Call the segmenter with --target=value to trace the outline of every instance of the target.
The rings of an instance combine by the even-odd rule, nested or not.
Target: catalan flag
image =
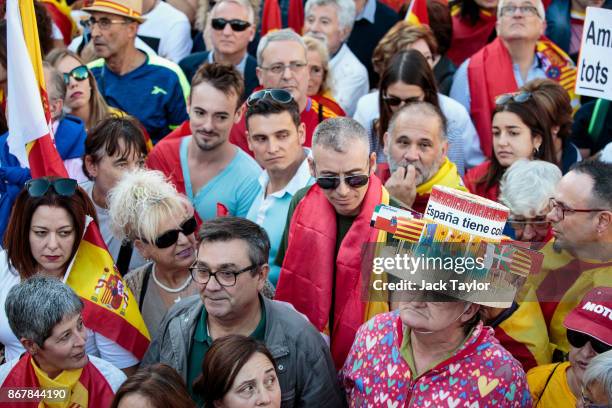
[[[537,273],[541,267],[543,259],[543,253],[519,247],[514,247],[514,251],[512,255],[512,260],[510,268],[510,272],[523,276],[527,276],[533,273]]]
[[[401,217],[398,217],[396,230],[393,238],[401,240],[405,240],[411,242],[418,242],[425,227],[428,222],[420,219],[409,219]]]
[[[429,18],[427,8],[427,0],[412,0],[407,13],[405,19],[408,23],[416,25],[429,25]]]

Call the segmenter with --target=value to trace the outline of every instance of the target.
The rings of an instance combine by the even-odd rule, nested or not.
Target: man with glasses
[[[160,324],[160,328],[143,360],[144,366],[160,362],[172,366],[185,379],[192,397],[199,399],[193,393],[192,384],[202,371],[202,361],[213,340],[231,334],[238,334],[252,337],[264,343],[270,351],[276,362],[283,404],[300,407],[343,407],[343,398],[327,345],[306,319],[287,304],[262,297],[260,293],[265,284],[269,271],[268,259],[269,241],[265,231],[255,223],[245,219],[234,217],[222,217],[202,223],[199,235],[200,243],[196,260],[190,269],[193,278],[200,288],[200,295],[185,299],[170,309]]]
[[[302,38],[291,29],[284,29],[270,32],[260,40],[257,51],[257,75],[259,82],[263,89],[284,89],[292,95],[299,108],[301,122],[305,124],[306,134],[304,146],[310,147],[312,143],[312,135],[317,125],[325,119],[337,116],[334,112],[307,96],[309,75],[306,58],[307,54],[306,46]],[[233,126],[230,136],[230,141],[252,155],[247,140],[247,132],[245,118],[246,106],[243,106],[241,119]]]
[[[542,37],[546,27],[544,7],[541,0],[500,0],[497,8],[496,39],[464,62],[458,69],[449,95],[460,102],[470,113],[479,136],[482,152],[489,158],[492,154],[492,113],[496,105],[494,100],[501,94],[515,92],[528,81],[538,78],[549,78],[561,84],[568,93],[574,106],[578,106],[578,99],[575,95],[574,90],[576,75],[576,67],[567,54],[550,41]]]
[[[299,190],[292,199],[289,207],[288,222],[284,232],[276,263],[282,265],[275,298],[292,303],[300,313],[304,313],[319,331],[330,338],[332,354],[337,368],[341,368],[347,356],[357,330],[361,324],[377,313],[389,310],[386,302],[362,301],[361,251],[366,243],[384,242],[387,237],[370,228],[370,220],[377,204],[390,204],[399,208],[400,203],[391,199],[379,180],[374,174],[377,154],[369,152],[368,132],[357,122],[349,118],[333,118],[323,122],[317,127],[313,140],[313,156],[308,158],[311,173],[316,181],[315,185]]]
[[[189,93],[189,85],[179,67],[170,61],[154,55],[148,55],[136,48],[135,41],[139,25],[145,20],[141,17],[142,0],[94,0],[92,5],[83,9],[91,14],[88,24],[91,30],[91,36],[95,52],[99,59],[87,64],[96,79],[100,92],[108,104],[121,110],[139,119],[147,130],[153,142],[157,142],[187,118],[186,99]]]
[[[246,120],[248,132],[248,142],[256,160],[264,166],[259,178],[259,190],[248,213],[247,218],[257,223],[265,229],[271,241],[270,256],[270,271],[269,278],[273,285],[277,284],[281,266],[273,264],[276,257],[282,236],[286,226],[289,207],[292,197],[301,189],[314,183],[306,158],[310,153],[310,149],[302,147],[305,137],[305,126],[300,121],[299,109],[291,94],[284,90],[263,90],[253,94],[247,102]]]
[[[259,186],[257,179],[261,169],[251,157],[228,141],[230,129],[239,116],[240,98],[244,89],[242,75],[232,66],[215,63],[211,64],[206,63],[197,71],[192,80],[192,92],[189,99],[189,117],[190,135],[166,140],[156,146],[147,158],[147,166],[151,169],[160,170],[170,179],[180,193],[188,196],[201,220],[211,219],[218,215],[227,215],[246,216],[255,197]]]
[[[213,49],[209,51],[197,52],[186,57],[180,61],[179,65],[189,80],[193,77],[199,66],[205,62],[211,63],[215,62],[233,65],[243,75],[245,82],[245,97],[251,94],[253,90],[258,84],[256,73],[257,61],[247,53],[247,45],[252,41],[255,34],[255,13],[250,0],[221,0],[214,5],[209,15],[211,22],[211,38]]]

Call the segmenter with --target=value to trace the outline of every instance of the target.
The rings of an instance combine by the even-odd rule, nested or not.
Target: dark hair
[[[194,88],[198,85],[205,82],[209,84],[226,95],[234,94],[238,96],[236,110],[241,106],[245,87],[242,75],[234,66],[216,63],[205,63],[198,68],[192,79],[191,84],[192,94]]]
[[[274,367],[275,371],[277,370],[275,360],[265,345],[252,338],[239,335],[230,335],[215,340],[207,352],[202,363],[202,373],[194,383],[193,388],[194,392],[202,396],[204,401],[204,406],[208,408],[213,407],[214,402],[222,399],[231,388],[238,373],[251,357],[257,353],[261,353],[267,357]]]
[[[138,152],[145,156],[147,155],[147,144],[140,124],[137,120],[130,117],[119,117],[111,116],[104,119],[91,129],[87,136],[85,143],[85,151],[83,163],[83,170],[85,175],[91,179],[91,175],[87,172],[85,157],[89,156],[94,163],[98,163],[102,158],[103,155],[112,156],[119,152],[125,159],[133,154]],[[124,145],[124,151],[120,152],[120,140]]]
[[[427,1],[427,11],[429,16],[430,26],[438,46],[438,54],[442,56],[446,54],[451,45],[453,30],[451,14],[448,5],[438,0]]]
[[[4,245],[9,263],[19,274],[22,279],[26,279],[37,273],[37,263],[32,255],[29,237],[32,217],[37,208],[41,206],[60,207],[68,212],[74,226],[75,241],[71,253],[70,259],[67,263],[66,268],[78,248],[85,229],[86,216],[90,216],[96,221],[97,217],[94,205],[85,191],[81,187],[77,187],[75,193],[70,196],[63,196],[56,193],[54,189],[50,187],[46,194],[41,197],[31,197],[25,187],[18,195],[13,206],[4,238]],[[57,177],[47,177],[52,180]]]
[[[423,90],[424,94],[424,101],[428,102],[438,108],[439,106],[436,81],[432,70],[424,56],[417,50],[411,49],[399,53],[394,56],[387,67],[381,75],[379,90],[379,108],[380,116],[375,126],[379,138],[379,142],[382,147],[384,134],[387,130],[393,113],[384,100],[388,87],[395,83],[400,82],[417,86]]]
[[[293,99],[286,103],[277,102],[271,98],[267,97],[259,100],[248,108],[245,117],[246,124],[248,130],[249,124],[249,118],[255,115],[262,115],[268,117],[269,115],[278,114],[285,112],[289,113],[296,128],[301,124],[301,118],[299,108],[297,103]]]
[[[121,400],[125,397],[131,394],[139,394],[147,398],[152,405],[157,408],[172,408],[176,407],[187,408],[195,408],[196,406],[189,395],[184,382],[180,375],[171,367],[165,364],[157,364],[146,367],[140,369],[126,380],[117,391],[110,408],[117,408]]]
[[[0,63],[5,70],[7,70],[7,35],[7,31],[6,20],[0,20]]]
[[[449,5],[452,9],[452,7],[458,6],[460,10],[459,12],[461,19],[467,19],[471,26],[476,25],[480,18],[480,8],[477,3],[473,0],[457,0],[450,3]]]
[[[463,328],[466,335],[470,333],[473,329],[475,327],[483,320],[485,313],[482,306],[480,306],[474,315],[467,321],[463,324]]]
[[[539,135],[542,139],[542,144],[534,155],[534,158],[556,164],[556,158],[555,156],[551,130],[553,125],[549,120],[543,108],[538,104],[536,99],[532,96],[526,101],[521,103],[511,100],[502,105],[497,105],[492,115],[492,119],[498,112],[507,112],[514,113],[530,130],[532,137]],[[493,151],[490,165],[488,171],[477,183],[484,183],[487,189],[498,183],[505,172],[507,168],[502,167]]]
[[[245,241],[248,245],[249,249],[249,258],[252,263],[259,266],[268,262],[270,247],[270,242],[267,234],[265,230],[257,224],[245,218],[229,216],[230,217],[220,217],[210,220],[204,221],[200,228],[199,235],[200,245],[209,242],[229,241],[236,239]],[[256,274],[258,270],[254,270],[253,274]]]
[[[49,15],[46,7],[44,3],[39,1],[34,1],[34,9],[38,32],[40,46],[42,55],[41,54],[41,58],[44,58],[48,52],[50,52],[54,47],[52,35],[52,21]]]
[[[572,171],[590,176],[593,180],[593,189],[592,194],[594,199],[598,202],[597,205],[602,205],[609,208],[612,206],[612,164],[598,160],[584,160],[576,163],[569,169]]]

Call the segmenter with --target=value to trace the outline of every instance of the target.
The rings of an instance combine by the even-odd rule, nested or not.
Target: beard
[[[226,141],[216,133],[209,134],[216,137],[210,140],[204,140],[200,139],[194,135],[193,139],[200,150],[205,151],[211,151],[216,149]]]
[[[396,162],[391,156],[390,154],[387,154],[387,160],[391,173],[394,173],[398,168],[402,167],[406,167],[409,165],[413,165],[416,171],[415,174],[415,181],[417,186],[425,183],[437,173],[440,167],[444,160],[444,156],[441,152],[439,155],[430,166],[425,166],[419,161],[410,161],[402,159],[400,162]]]

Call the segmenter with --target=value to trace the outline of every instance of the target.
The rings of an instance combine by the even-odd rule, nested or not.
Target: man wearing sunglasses
[[[255,13],[250,0],[222,0],[217,2],[209,13],[211,21],[211,38],[213,49],[209,51],[196,52],[182,59],[179,64],[190,82],[193,76],[201,64],[206,62],[211,63],[215,62],[233,65],[243,75],[245,82],[245,91],[243,97],[249,96],[258,84],[256,73],[257,60],[247,53],[247,45],[253,40],[255,33],[254,19]]]
[[[583,376],[590,361],[596,356],[612,350],[612,320],[610,316],[612,312],[612,287],[596,287],[587,293],[576,308],[567,315],[563,322],[567,332],[566,337],[569,344],[568,361],[541,366],[531,369],[527,375],[529,386],[534,402],[533,406],[550,407],[580,406],[576,403],[582,399],[583,389]]]
[[[312,143],[312,135],[317,125],[327,118],[336,117],[335,113],[307,96],[309,73],[307,67],[307,55],[306,46],[302,38],[291,29],[285,29],[270,32],[261,39],[258,45],[257,58],[257,76],[262,89],[282,89],[290,93],[300,109],[300,121],[305,124],[306,134],[305,147],[310,147]],[[248,145],[245,118],[246,106],[243,106],[241,119],[233,126],[230,136],[230,141],[241,148],[249,154],[253,155]]]
[[[135,117],[143,124],[155,144],[174,128],[184,122],[187,118],[186,99],[189,93],[189,85],[177,64],[156,55],[148,55],[136,48],[135,41],[139,26],[144,20],[142,16],[142,0],[94,0],[92,5],[83,9],[91,14],[88,24],[91,30],[91,39],[96,55],[100,58],[87,64],[96,80],[100,92],[110,106],[117,108]]]
[[[579,102],[574,91],[576,68],[569,56],[551,41],[542,36],[546,27],[545,12],[542,0],[500,0],[497,7],[496,39],[462,63],[455,74],[450,96],[460,102],[470,113],[479,136],[482,152],[489,158],[492,154],[492,113],[496,105],[495,98],[502,94],[515,92],[528,81],[538,78],[548,78],[557,82],[564,87],[570,96],[573,106],[577,106]]]
[[[375,175],[376,153],[370,153],[367,131],[357,122],[349,118],[333,118],[323,122],[318,126],[313,139],[313,156],[308,158],[312,176],[316,179],[316,184],[298,191],[290,203],[288,217],[289,222],[285,229],[276,262],[282,266],[276,292],[276,299],[292,303],[298,311],[305,314],[319,331],[330,338],[332,354],[337,368],[341,368],[346,358],[358,327],[371,317],[370,313],[382,312],[388,309],[387,303],[361,300],[361,252],[364,244],[381,242],[386,238],[370,227],[370,219],[377,204],[388,204],[399,207],[399,203],[391,198]]]
[[[236,217],[221,217],[202,223],[199,235],[200,243],[196,260],[190,268],[193,279],[200,287],[200,295],[187,298],[171,308],[163,319],[158,332],[143,359],[143,366],[159,363],[169,364],[185,379],[192,397],[198,400],[192,389],[193,382],[202,373],[202,362],[214,339],[233,334],[249,336],[264,343],[275,358],[283,406],[334,408],[344,406],[344,396],[340,389],[327,344],[306,319],[287,304],[264,298],[261,294],[269,273],[268,257],[269,241],[265,231],[252,221]]]

